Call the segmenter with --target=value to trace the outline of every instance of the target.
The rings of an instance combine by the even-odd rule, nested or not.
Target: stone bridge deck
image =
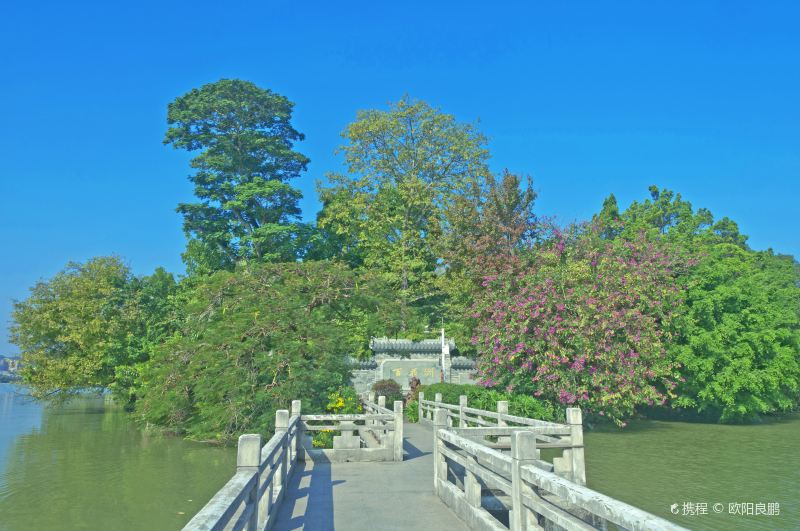
[[[286,531],[303,529],[313,531],[385,531],[413,529],[417,531],[459,531],[468,529],[463,522],[438,498],[433,489],[433,435],[430,429],[418,424],[405,423],[404,428],[404,462],[361,463],[357,462],[341,463],[299,462],[287,489],[286,496],[280,507],[275,530]]]

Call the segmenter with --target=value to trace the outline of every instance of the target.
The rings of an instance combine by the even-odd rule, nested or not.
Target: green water
[[[678,422],[647,421],[635,422],[623,431],[615,430],[588,432],[585,438],[588,482],[590,487],[692,529],[727,530],[800,530],[800,415],[791,415],[782,419],[758,425],[737,426]],[[744,516],[728,514],[729,503],[779,503],[779,516]],[[683,503],[707,503],[708,515],[682,516]],[[723,513],[715,514],[712,506],[717,503],[722,504]],[[671,514],[670,506],[679,503],[678,516]]]
[[[170,437],[144,434],[122,411],[97,398],[77,400],[64,407],[43,407],[19,395],[23,390],[8,384],[0,384],[0,530],[179,530],[229,478],[235,469],[235,449],[214,447]]]
[[[98,399],[82,399],[60,408],[45,408],[18,395],[20,388],[0,383],[0,531],[35,530],[178,530],[229,478],[235,467],[235,450],[188,442],[174,437],[146,435],[124,413]],[[587,474],[590,487],[693,529],[726,530],[799,530],[800,526],[800,414],[752,427],[653,421],[634,422],[627,430],[589,431],[586,435]],[[749,516],[727,515],[729,503],[780,503],[780,516]],[[672,515],[671,504],[707,503],[709,514],[693,516]],[[724,504],[722,514],[713,513],[714,503]]]

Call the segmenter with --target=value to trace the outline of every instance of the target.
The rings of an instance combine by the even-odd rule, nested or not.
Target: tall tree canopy
[[[346,143],[339,149],[344,155],[347,173],[328,175],[329,186],[319,188],[324,207],[317,223],[339,241],[343,255],[350,263],[379,271],[396,289],[399,302],[410,321],[412,308],[427,305],[439,294],[434,284],[437,267],[441,264],[443,235],[450,229],[447,214],[457,196],[467,193],[470,183],[482,180],[488,174],[486,140],[472,125],[458,123],[453,116],[445,114],[423,102],[404,98],[387,111],[371,110],[358,112],[357,119],[341,133]],[[411,328],[406,321],[403,328]]]
[[[240,259],[253,259],[261,262],[296,260],[306,229],[299,221],[301,192],[290,185],[289,181],[306,169],[309,159],[293,149],[294,143],[305,138],[291,124],[293,105],[287,98],[247,81],[224,79],[192,90],[169,104],[167,119],[169,126],[163,142],[176,148],[199,153],[190,163],[197,171],[190,176],[198,202],[180,204],[177,209],[184,217],[184,229],[189,240],[184,257],[190,272],[208,272],[231,267]]]
[[[21,372],[23,379],[36,397],[59,399],[89,388],[110,388],[127,403],[132,399],[130,392],[136,381],[139,367],[148,360],[151,349],[169,333],[170,324],[167,319],[169,296],[176,286],[171,275],[162,270],[149,277],[135,278],[123,262],[115,257],[98,257],[83,264],[71,263],[51,279],[36,283],[27,299],[15,302],[12,316],[11,339],[21,350],[23,364]]]
[[[444,249],[444,272],[439,277],[440,289],[447,295],[442,304],[449,333],[455,337],[461,353],[475,354],[476,350],[469,340],[473,336],[475,321],[469,310],[475,299],[484,289],[482,282],[487,275],[513,272],[521,269],[536,237],[542,228],[534,211],[536,195],[530,177],[525,181],[517,175],[505,170],[501,176],[487,175],[485,181],[471,183],[469,193],[456,197],[448,215],[451,231],[446,235]]]
[[[594,222],[602,227],[606,236],[611,237],[622,236],[628,239],[635,238],[642,230],[652,235],[664,235],[667,240],[678,243],[683,247],[689,248],[688,242],[696,239],[710,244],[722,242],[732,243],[742,247],[746,246],[747,236],[740,233],[736,223],[725,217],[715,222],[712,214],[708,209],[702,208],[695,210],[690,202],[684,200],[680,194],[667,189],[660,189],[656,186],[649,186],[650,198],[641,202],[635,201],[621,214],[613,193],[604,201],[601,211],[594,218]]]
[[[729,242],[708,246],[690,281],[680,335],[672,346],[673,356],[682,365],[685,381],[680,388],[681,396],[674,404],[726,422],[755,420],[761,415],[790,410],[800,403],[800,284],[798,266],[790,256],[775,256],[772,252],[752,252]]]
[[[631,240],[642,232],[668,242],[675,253],[696,263],[681,280],[686,290],[685,302],[676,321],[676,335],[669,345],[670,357],[679,364],[683,380],[676,389],[677,397],[671,404],[726,422],[752,420],[761,415],[792,409],[800,400],[800,270],[794,258],[750,250],[736,223],[726,217],[716,221],[709,210],[701,208],[696,210],[677,193],[650,186],[650,199],[634,203],[621,214],[612,195],[594,221],[602,225],[605,237]]]
[[[222,271],[199,279],[185,301],[185,316],[177,333],[160,347],[144,372],[142,397],[136,404],[144,420],[199,439],[227,440],[249,431],[268,433],[273,425],[274,410],[289,406],[291,399],[301,398],[307,411],[323,411],[329,392],[346,383],[349,377],[347,355],[356,351],[376,329],[365,325],[364,315],[375,314],[380,325],[381,310],[374,300],[372,283],[361,281],[354,272],[341,264],[321,261],[274,264],[240,264],[234,272]],[[356,338],[351,331],[355,328],[363,332]]]

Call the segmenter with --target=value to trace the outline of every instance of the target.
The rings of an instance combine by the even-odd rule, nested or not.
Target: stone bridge
[[[432,401],[419,394],[419,423],[403,422],[403,402],[395,402],[393,411],[386,408],[383,397],[365,396],[363,415],[302,415],[300,401],[292,402],[292,411],[276,411],[276,434],[264,445],[260,435],[240,436],[236,472],[228,482],[185,527],[185,531],[214,530],[310,530],[379,531],[401,530],[426,531],[484,530],[489,531],[622,529],[627,530],[681,530],[677,525],[585,487],[582,416],[578,408],[567,408],[566,425],[508,414],[508,402],[499,402],[497,412],[470,408],[464,395],[458,405],[444,403],[438,393]],[[313,448],[308,432],[334,431],[332,450]],[[556,454],[550,461],[543,459],[541,449]]]

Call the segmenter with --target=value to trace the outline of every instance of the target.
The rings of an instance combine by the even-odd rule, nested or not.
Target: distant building
[[[0,382],[9,382],[19,378],[17,372],[20,366],[19,359],[0,356]]]
[[[392,379],[399,383],[405,391],[409,389],[409,379],[416,377],[423,384],[439,383],[441,381],[460,384],[475,383],[475,361],[464,357],[451,357],[450,352],[456,349],[453,339],[429,339],[418,341],[403,339],[391,339],[384,337],[371,339],[370,348],[373,352],[373,356],[366,360],[351,360],[353,385],[359,393],[369,391],[374,382],[384,379]]]

